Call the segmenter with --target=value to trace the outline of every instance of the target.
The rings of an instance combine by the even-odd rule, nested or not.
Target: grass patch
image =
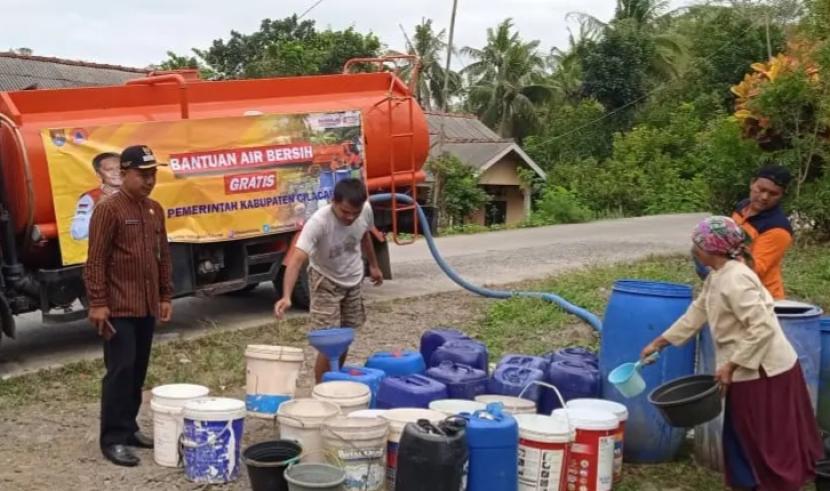
[[[281,323],[278,329],[273,325],[252,329],[220,332],[192,340],[181,340],[158,344],[153,348],[146,386],[151,387],[165,383],[195,383],[208,386],[218,395],[222,395],[225,391],[245,385],[245,361],[244,352],[248,344],[281,344],[302,347],[307,346],[303,326],[307,323],[302,317]],[[38,403],[49,403],[65,401],[93,402],[99,399],[101,379],[104,373],[103,361],[95,360],[73,363],[61,368],[23,376],[0,382],[0,410]],[[158,327],[161,332],[165,327]]]
[[[538,354],[575,344],[598,348],[598,338],[583,330],[581,336],[569,331],[575,329],[579,321],[543,300],[518,298],[491,304],[484,321],[474,333],[489,345],[493,359],[497,358],[507,351],[534,354]],[[634,263],[589,268],[577,272],[523,285],[523,289],[556,293],[571,302],[601,316],[609,297],[613,283],[617,279],[630,278],[692,283],[696,278],[691,262],[684,257],[650,259]]]
[[[580,335],[569,334],[579,323],[571,316],[541,300],[518,298],[491,304],[481,325],[472,331],[489,345],[493,360],[508,352],[539,354],[574,344],[598,348],[598,338],[592,331],[583,329]],[[689,284],[699,287],[701,283],[696,275],[690,258],[685,256],[666,258],[655,258],[634,263],[603,267],[592,267],[577,272],[523,285],[525,290],[552,292],[599,315],[604,312],[614,281],[620,279],[636,279],[675,282]],[[703,491],[724,489],[721,475],[695,465],[686,448],[677,462],[655,465],[625,465],[625,480],[614,489],[621,491]],[[788,297],[821,306],[826,312],[830,312],[830,254],[825,246],[805,246],[794,249],[786,259],[784,273]]]

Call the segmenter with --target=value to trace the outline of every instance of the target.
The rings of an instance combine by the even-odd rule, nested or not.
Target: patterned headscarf
[[[730,218],[723,216],[714,216],[706,219],[697,225],[692,236],[693,243],[709,254],[726,256],[732,259],[738,259],[745,255],[748,237],[740,226]]]

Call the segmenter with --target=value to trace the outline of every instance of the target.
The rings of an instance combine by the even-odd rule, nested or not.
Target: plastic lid
[[[573,428],[580,430],[595,431],[608,431],[617,429],[619,426],[619,419],[612,412],[590,409],[555,409],[553,415],[558,418],[567,418]]]
[[[615,415],[619,421],[624,422],[628,419],[629,415],[628,409],[622,404],[615,402],[602,399],[588,398],[570,399],[566,404],[566,408],[572,408],[575,410],[587,409],[592,410],[597,410],[605,412],[609,412]]]
[[[205,386],[193,384],[170,384],[158,386],[152,389],[152,395],[155,397],[170,399],[192,399],[208,395],[209,389]]]
[[[548,443],[566,443],[571,441],[573,435],[568,425],[567,421],[561,418],[537,414],[519,414],[514,416],[519,426],[520,436],[527,439]]]

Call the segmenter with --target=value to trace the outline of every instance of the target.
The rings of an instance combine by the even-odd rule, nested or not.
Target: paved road
[[[451,266],[473,283],[495,285],[545,277],[569,269],[596,263],[606,263],[636,259],[655,254],[671,254],[689,251],[689,232],[702,215],[690,214],[596,222],[587,224],[557,226],[438,238],[438,248]],[[39,315],[29,315],[18,318],[17,340],[4,339],[0,351],[0,377],[7,377],[48,367],[58,366],[74,360],[100,357],[100,342],[89,326],[83,322],[54,326],[41,326]],[[267,284],[243,297],[226,296],[209,299],[183,299],[174,303],[175,321],[158,332],[157,339],[162,341],[197,336],[214,329],[240,329],[262,325],[270,321],[274,290]],[[380,288],[367,287],[369,302],[458,290],[457,286],[444,275],[433,260],[425,243],[421,241],[412,245],[391,248],[394,280],[387,282]]]

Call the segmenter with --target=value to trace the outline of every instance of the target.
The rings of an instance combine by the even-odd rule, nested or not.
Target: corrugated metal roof
[[[463,141],[507,141],[485,125],[474,116],[463,114],[449,114],[427,113],[426,115],[431,137],[437,138],[440,132],[442,119],[444,122],[444,128],[445,142],[454,140]]]
[[[110,65],[103,65],[62,59],[18,55],[9,53],[0,53],[0,90],[5,91],[21,90],[29,88],[37,88],[46,89],[89,86],[112,85],[119,85],[128,80],[140,77],[149,72],[140,69]]]
[[[430,134],[430,158],[438,158],[443,151],[454,155],[462,162],[479,172],[483,172],[506,155],[513,152],[532,169],[543,178],[547,175],[513,140],[503,138],[486,126],[474,116],[463,114],[450,114],[426,113]],[[440,134],[442,118],[444,126],[444,136],[443,147],[440,147]],[[431,175],[427,178],[431,182]]]

